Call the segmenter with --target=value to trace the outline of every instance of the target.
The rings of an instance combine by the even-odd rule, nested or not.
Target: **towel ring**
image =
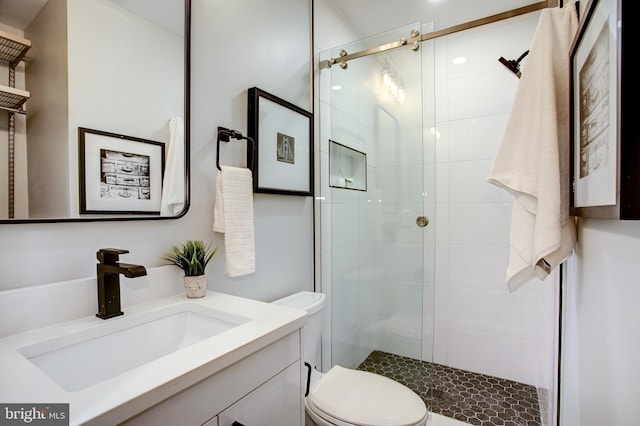
[[[247,141],[247,150],[251,149],[251,160],[250,169],[253,170],[253,166],[255,155],[255,142],[251,137],[245,136],[240,132],[222,127],[218,126],[217,135],[216,162],[217,169],[221,171],[220,160],[220,142],[228,142],[232,139],[242,140],[243,139]]]

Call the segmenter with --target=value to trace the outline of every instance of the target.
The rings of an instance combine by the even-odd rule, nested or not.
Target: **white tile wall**
[[[464,328],[447,328],[445,332],[447,337],[447,364],[453,367],[532,384],[537,381],[538,362],[536,342],[528,339],[515,338],[492,333],[485,333],[468,330]]]
[[[553,353],[555,275],[542,282],[531,282],[514,293],[509,293],[506,286],[512,197],[505,191],[488,184],[486,180],[500,143],[517,87],[518,79],[498,62],[499,56],[517,57],[529,47],[539,14],[534,14],[437,39],[435,43],[436,72],[436,126],[439,136],[436,142],[435,160],[436,182],[435,327],[433,355],[435,362],[549,388],[553,377],[553,359],[548,355]],[[466,56],[468,61],[461,66],[451,65],[451,58]]]

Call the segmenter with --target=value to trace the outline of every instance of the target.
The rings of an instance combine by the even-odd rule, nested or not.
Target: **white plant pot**
[[[207,275],[200,275],[198,276],[184,276],[184,285],[187,297],[190,298],[200,298],[206,296],[207,286]]]

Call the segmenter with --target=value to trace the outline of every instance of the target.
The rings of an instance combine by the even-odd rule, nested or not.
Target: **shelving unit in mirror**
[[[30,93],[24,90],[15,88],[15,78],[12,74],[15,70],[16,66],[20,63],[31,46],[30,41],[4,31],[0,31],[0,60],[9,64],[9,86],[0,85],[0,108],[12,112],[24,113],[23,105],[30,98]]]
[[[8,185],[7,192],[8,196],[7,211],[8,218],[13,218],[15,209],[15,178],[14,174],[15,168],[15,119],[14,115],[17,113],[21,114],[25,113],[24,105],[30,96],[29,92],[21,89],[15,88],[15,69],[23,58],[31,46],[30,41],[4,31],[0,31],[0,59],[4,62],[8,63],[9,76],[8,80],[9,86],[0,86],[0,108],[9,112],[8,142],[7,146],[8,150],[8,174],[7,179]]]

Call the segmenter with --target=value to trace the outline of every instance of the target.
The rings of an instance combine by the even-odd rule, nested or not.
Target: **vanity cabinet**
[[[258,426],[271,426],[275,424],[286,426],[299,426],[304,424],[304,409],[302,387],[302,367],[300,355],[300,329],[257,351],[250,353],[247,347],[247,356],[209,377],[205,378],[196,384],[169,397],[163,401],[125,422],[124,425],[184,425],[229,426],[233,425]]]

